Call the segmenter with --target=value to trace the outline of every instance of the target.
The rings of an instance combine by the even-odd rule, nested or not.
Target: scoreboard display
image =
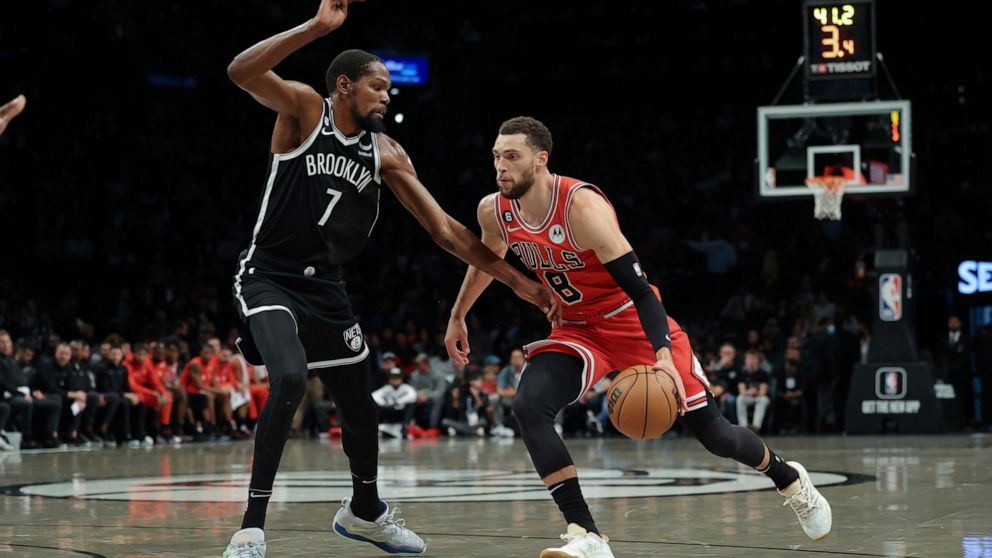
[[[805,38],[804,54],[807,79],[868,78],[875,74],[876,58],[874,24],[874,0],[807,0],[803,7]]]

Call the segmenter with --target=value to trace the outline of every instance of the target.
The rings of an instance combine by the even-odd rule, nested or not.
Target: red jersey
[[[151,395],[156,392],[165,393],[165,389],[158,380],[151,368],[147,367],[144,360],[139,361],[132,352],[123,362],[128,372],[129,383],[132,391],[142,396]]]
[[[212,379],[212,385],[215,387],[234,387],[238,381],[235,375],[233,364],[233,359],[223,362],[218,359],[211,364],[216,363],[215,373]]]
[[[196,357],[191,359],[186,365],[180,378],[180,384],[184,386],[187,392],[192,394],[199,393],[199,390],[190,378],[191,370],[192,365],[197,364],[200,369],[200,378],[204,387],[211,387],[212,379],[216,372],[217,359],[210,359],[205,365],[200,357]]]
[[[174,385],[176,378],[176,369],[175,365],[170,365],[164,358],[156,363],[151,356],[147,356],[145,363],[145,366],[152,371],[160,383],[164,386]]]
[[[519,203],[497,194],[494,207],[502,238],[513,252],[553,291],[562,304],[563,319],[572,322],[584,322],[598,318],[607,318],[629,307],[632,303],[591,249],[577,246],[568,221],[568,212],[575,194],[579,189],[588,188],[605,197],[600,189],[591,184],[555,174],[550,207],[543,221],[538,224],[527,223],[521,218]]]

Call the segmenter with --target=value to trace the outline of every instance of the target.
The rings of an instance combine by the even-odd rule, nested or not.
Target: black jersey
[[[340,264],[357,256],[366,243],[378,216],[380,189],[380,157],[375,133],[365,131],[348,138],[334,126],[330,100],[325,99],[320,122],[303,144],[291,152],[271,155],[266,183],[251,243],[239,262],[238,277],[257,260],[270,262],[277,261],[296,269],[323,268]]]

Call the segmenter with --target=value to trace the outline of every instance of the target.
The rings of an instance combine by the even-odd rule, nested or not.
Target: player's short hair
[[[347,76],[350,81],[357,81],[371,71],[371,66],[376,62],[383,63],[381,58],[368,52],[358,49],[350,49],[342,52],[334,58],[327,70],[325,78],[329,93],[335,90],[335,84],[338,76],[343,75]]]
[[[525,134],[528,145],[539,151],[546,151],[550,156],[553,145],[552,135],[549,129],[541,122],[531,117],[523,116],[517,116],[506,121],[500,126],[499,135]]]

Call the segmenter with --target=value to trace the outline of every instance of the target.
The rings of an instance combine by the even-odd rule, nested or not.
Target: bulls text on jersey
[[[531,270],[543,270],[566,271],[584,268],[585,264],[576,252],[565,250],[558,250],[561,260],[556,259],[555,251],[551,246],[543,245],[528,241],[520,241],[511,243],[510,248]]]

